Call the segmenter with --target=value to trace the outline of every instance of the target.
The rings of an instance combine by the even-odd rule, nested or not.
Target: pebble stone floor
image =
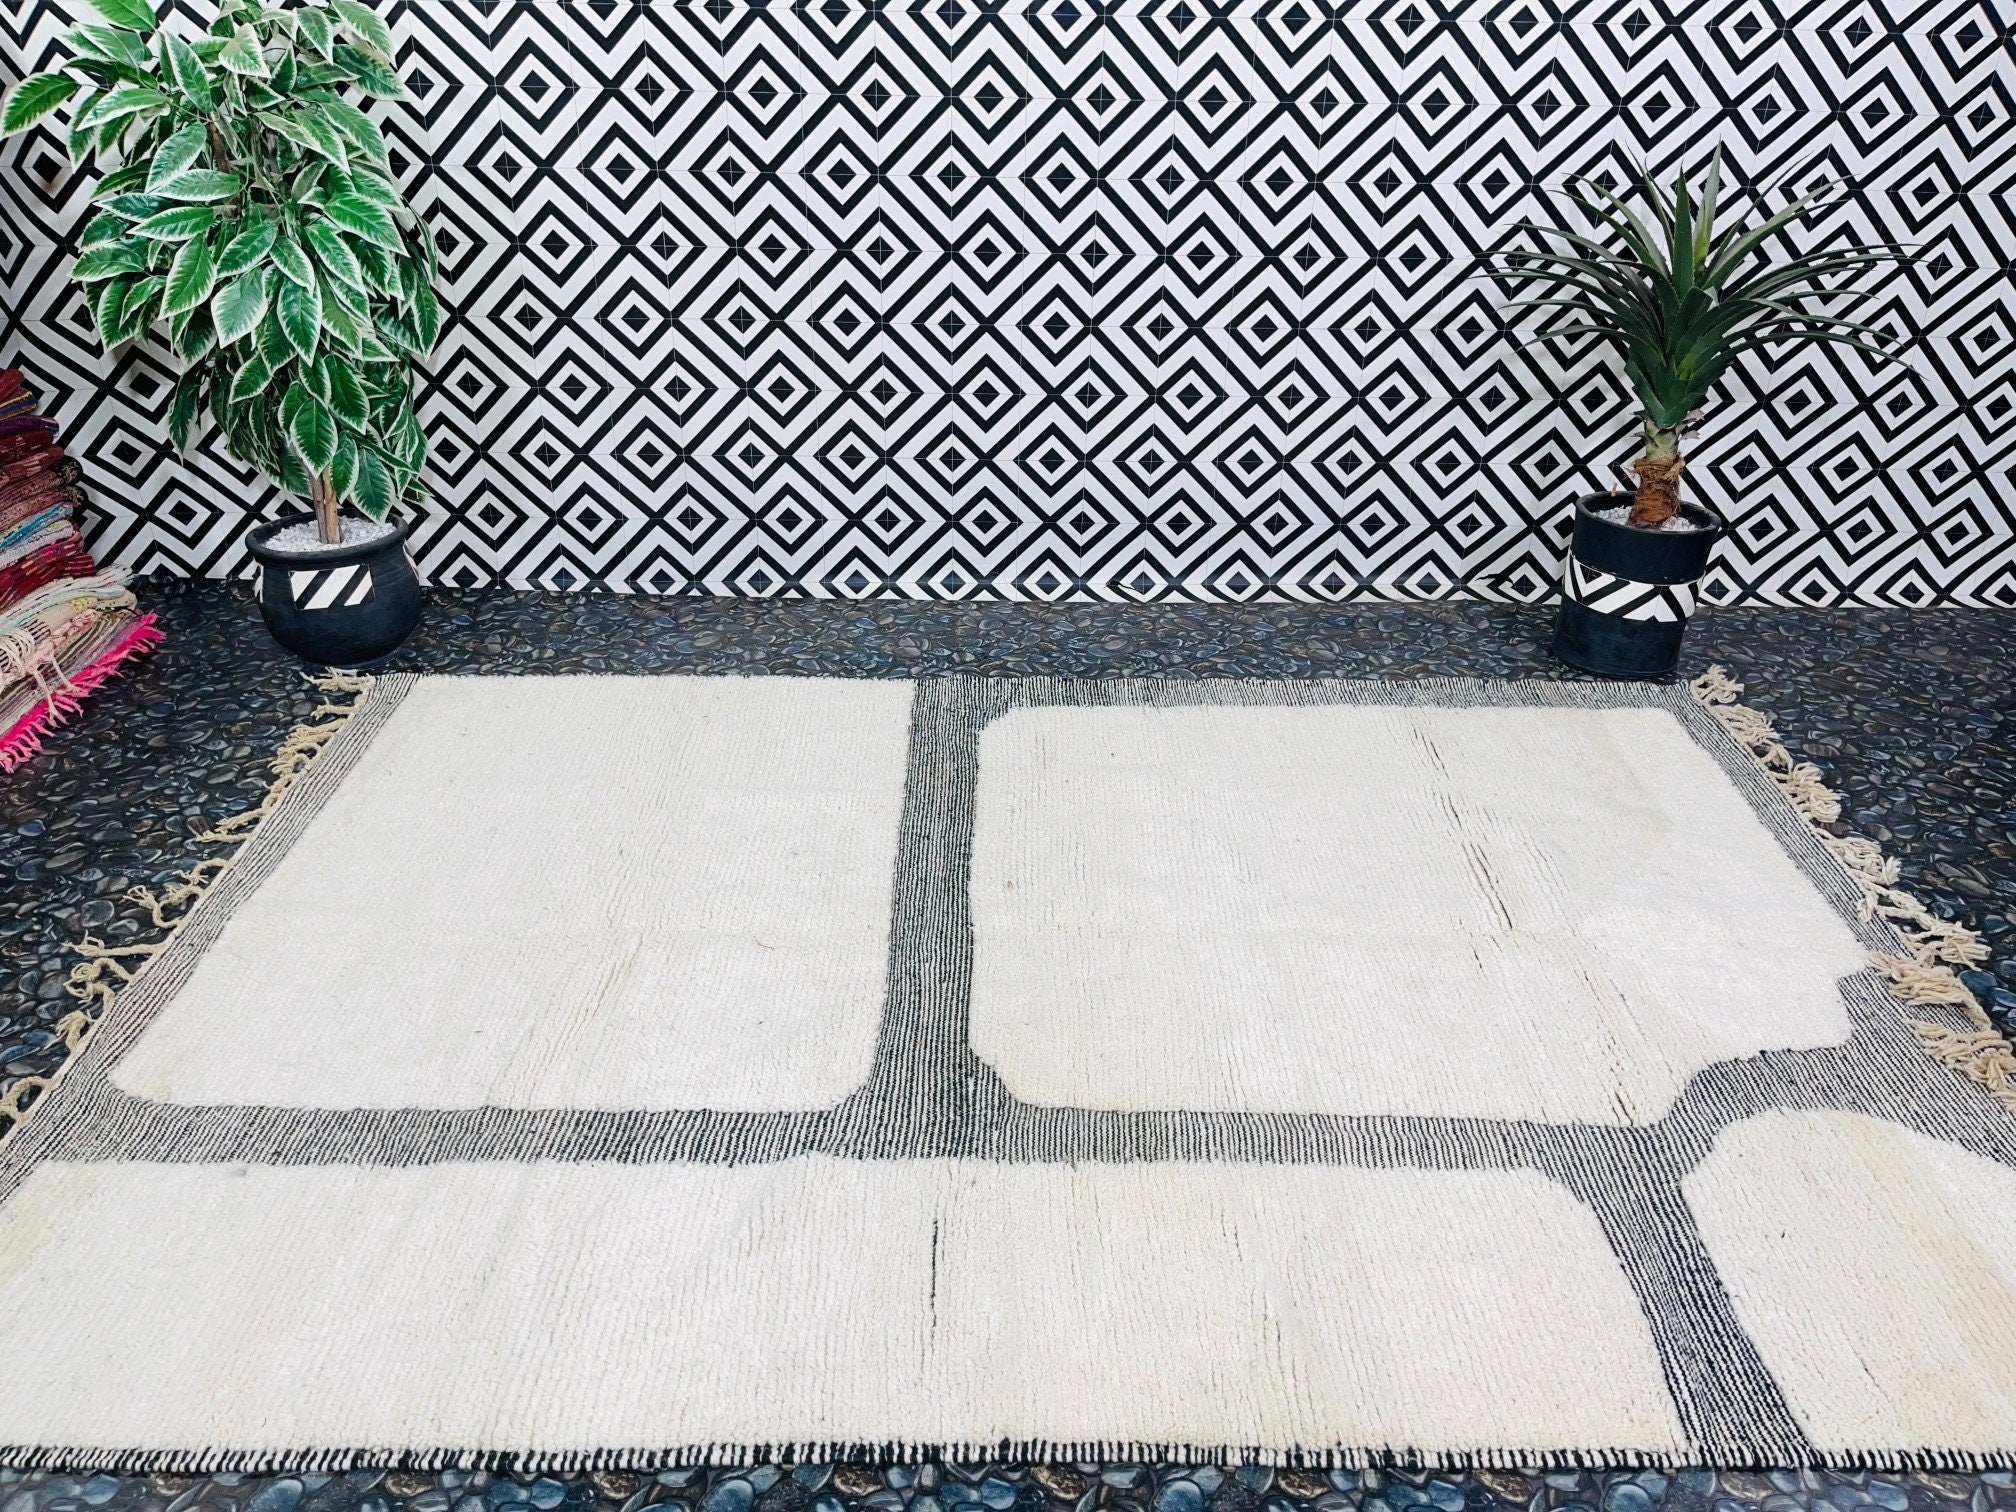
[[[1132,1465],[793,1466],[539,1477],[460,1471],[188,1477],[0,1471],[0,1512],[810,1512],[1676,1512],[2016,1512],[2016,1474],[1890,1476],[1800,1470],[1357,1472]],[[932,675],[949,673],[1231,677],[1568,677],[1545,653],[1552,611],[1511,605],[982,605],[645,599],[607,595],[436,591],[421,631],[392,670]],[[214,820],[257,803],[274,746],[318,702],[296,665],[266,639],[244,584],[145,581],[139,588],[167,631],[167,645],[96,694],[35,761],[0,782],[0,1089],[61,1061],[51,1027],[67,1010],[68,942],[85,930],[114,942],[152,937],[122,894],[135,883],[157,883],[207,853],[190,838]],[[1845,800],[1841,827],[1874,838],[1902,863],[1903,882],[1937,911],[1983,930],[1997,959],[1970,982],[2006,1028],[2016,1024],[2016,614],[1998,611],[1818,611],[1738,608],[1705,611],[1690,633],[1683,674],[1724,662],[1797,753],[1818,763]]]

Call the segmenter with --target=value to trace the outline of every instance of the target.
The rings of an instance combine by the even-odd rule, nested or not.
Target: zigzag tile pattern
[[[568,0],[394,0],[387,8],[415,100],[380,110],[406,187],[441,236],[448,321],[423,383],[434,495],[418,512],[416,555],[435,582],[760,595],[1167,599],[1547,598],[1557,591],[1568,504],[1632,455],[1628,396],[1609,358],[1585,342],[1509,338],[1480,261],[1526,220],[1568,213],[1556,191],[1573,175],[1699,167],[1719,141],[1737,181],[1776,197],[1828,177],[1853,185],[1852,201],[1801,238],[1909,243],[1869,316],[1916,338],[1908,367],[1828,346],[1740,362],[1710,418],[1688,485],[1736,521],[1704,596],[1716,602],[2016,605],[2016,364],[2016,50],[1994,0]],[[164,441],[170,361],[151,344],[104,356],[65,274],[89,186],[40,132],[0,152],[4,357],[32,371],[98,483],[100,554],[147,571],[243,573],[243,519],[282,502],[211,444],[184,461]],[[0,68],[44,63],[80,0],[8,0],[0,9]]]

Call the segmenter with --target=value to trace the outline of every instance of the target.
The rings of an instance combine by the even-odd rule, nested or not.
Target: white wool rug
[[[1252,1459],[1308,1463],[1977,1466],[2016,1458],[2016,1116],[1954,1067],[1994,1054],[1948,967],[1975,947],[1914,909],[1872,850],[1820,832],[1827,796],[1750,715],[1674,689],[1557,684],[402,676],[379,679],[297,776],[0,1153],[0,1462],[189,1470],[459,1461],[549,1467],[859,1455]]]

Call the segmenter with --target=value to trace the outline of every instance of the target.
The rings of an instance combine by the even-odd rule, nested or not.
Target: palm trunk
[[[1662,428],[1647,420],[1645,427],[1645,453],[1632,467],[1639,481],[1628,523],[1641,528],[1656,528],[1677,512],[1679,478],[1684,466],[1679,444],[1680,434],[1677,428]]]
[[[320,542],[331,545],[340,544],[342,533],[336,494],[330,483],[328,475],[325,470],[313,479],[313,497]]]

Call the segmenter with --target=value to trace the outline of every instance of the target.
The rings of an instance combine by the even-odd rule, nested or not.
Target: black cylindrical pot
[[[1586,495],[1577,502],[1552,653],[1560,660],[1581,669],[1616,678],[1650,678],[1675,670],[1687,624],[1697,604],[1696,586],[1706,570],[1713,547],[1727,531],[1727,523],[1717,512],[1697,504],[1681,504],[1679,513],[1701,528],[1685,531],[1648,530],[1601,518],[1596,511],[1630,504],[1630,493]]]
[[[396,523],[392,531],[361,543],[279,550],[268,543],[280,532],[313,516],[293,515],[255,527],[248,537],[248,550],[261,566],[259,595],[262,617],[278,644],[314,665],[344,668],[369,667],[389,657],[419,623],[421,590],[406,545],[406,526]]]

